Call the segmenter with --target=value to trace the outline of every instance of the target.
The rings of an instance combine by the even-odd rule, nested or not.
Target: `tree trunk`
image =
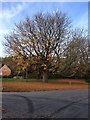
[[[48,82],[48,72],[47,71],[43,71],[43,82]]]

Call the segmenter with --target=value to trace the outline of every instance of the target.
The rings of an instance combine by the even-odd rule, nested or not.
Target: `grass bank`
[[[6,92],[24,92],[37,91],[41,91],[56,90],[75,90],[88,89],[88,84],[83,80],[79,80],[71,79],[73,80],[69,79],[49,79],[49,82],[48,83],[44,83],[40,81],[42,80],[32,79],[28,79],[27,81],[24,79],[13,79],[15,80],[11,79],[6,79],[6,78],[1,81],[3,81],[2,83],[3,91]]]

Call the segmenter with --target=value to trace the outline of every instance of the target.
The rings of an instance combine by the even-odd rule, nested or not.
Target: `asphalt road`
[[[73,90],[69,91],[54,91],[36,92],[23,92],[13,93],[15,92],[7,93],[3,93],[2,98],[2,106],[5,111],[3,112],[2,117],[5,118],[88,118],[88,90]]]

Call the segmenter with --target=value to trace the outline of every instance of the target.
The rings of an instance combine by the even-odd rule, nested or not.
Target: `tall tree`
[[[16,58],[17,60],[16,59],[17,63],[17,71],[18,75],[23,72],[26,72],[26,80],[27,78],[27,68],[29,67],[30,63],[30,62],[29,58],[25,58],[27,57],[20,55],[22,54],[17,54],[19,55],[13,56],[14,61]]]
[[[76,30],[72,31],[70,39],[66,48],[65,55],[65,60],[64,64],[63,68],[64,67],[63,71],[69,75],[67,76],[71,76],[74,77],[72,76],[84,77],[88,69],[88,61],[89,63],[88,58],[88,39],[86,31],[82,29],[74,29]]]
[[[62,56],[63,50],[63,45],[68,37],[68,36],[70,29],[71,25],[71,21],[68,16],[64,13],[60,12],[57,12],[53,14],[43,14],[41,13],[34,16],[34,19],[31,19],[27,18],[23,21],[16,25],[16,29],[10,34],[6,36],[5,35],[6,42],[5,40],[4,45],[5,47],[7,52],[11,54],[20,54],[27,57],[31,58],[33,57],[34,59],[35,57],[34,62],[38,63],[39,67],[42,69],[42,73],[41,73],[43,76],[43,82],[47,82],[48,80],[48,74],[50,66],[54,61],[54,63]]]

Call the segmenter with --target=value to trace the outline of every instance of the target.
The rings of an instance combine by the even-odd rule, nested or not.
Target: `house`
[[[7,65],[4,65],[4,66],[0,68],[0,76],[9,76],[11,74],[11,70],[10,69]]]
[[[2,63],[0,61],[0,69],[2,67]]]

